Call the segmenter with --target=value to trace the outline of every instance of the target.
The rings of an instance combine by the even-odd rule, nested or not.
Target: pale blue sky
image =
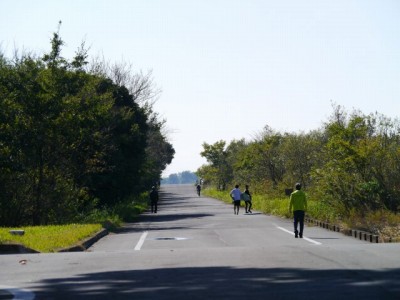
[[[52,33],[56,30],[59,19],[63,22],[60,33],[66,44],[63,54],[70,59],[83,40],[92,47],[89,54],[93,56],[102,55],[111,62],[129,61],[136,70],[153,71],[154,81],[162,91],[155,108],[167,121],[170,139],[176,151],[176,157],[164,175],[189,170],[194,171],[205,162],[200,156],[202,142],[213,143],[221,139],[228,141],[242,138],[251,139],[267,125],[278,131],[305,132],[319,128],[332,112],[331,101],[350,109],[359,109],[366,114],[377,111],[395,119],[400,112],[400,1],[392,0],[275,0],[200,0],[144,0],[140,1],[104,0],[52,0],[46,1],[0,0],[0,41],[3,51],[10,53],[15,47],[41,53],[49,50]]]

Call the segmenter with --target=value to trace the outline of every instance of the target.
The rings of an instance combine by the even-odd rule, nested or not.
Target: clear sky
[[[57,30],[58,20],[62,21],[60,33],[66,44],[63,55],[71,59],[83,40],[91,47],[89,54],[93,56],[101,55],[110,62],[130,62],[137,71],[152,71],[154,82],[162,91],[154,109],[167,121],[168,135],[176,151],[175,159],[165,172],[164,176],[188,170],[194,171],[206,161],[200,157],[203,142],[213,143],[219,140],[252,139],[267,125],[278,131],[305,132],[320,128],[332,113],[332,102],[343,106],[348,110],[358,109],[366,114],[378,112],[395,119],[400,114],[400,0],[240,0],[58,0],[0,0],[0,42],[3,52],[10,53],[16,48],[41,53],[49,50],[52,33]]]

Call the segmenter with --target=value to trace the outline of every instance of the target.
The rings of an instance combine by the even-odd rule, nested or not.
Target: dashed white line
[[[323,244],[319,242],[303,236],[303,239],[307,241],[316,245],[320,245]],[[277,226],[275,226],[279,229],[290,234],[294,235],[294,233],[284,228]]]
[[[148,232],[146,231],[144,232],[143,232],[139,240],[134,249],[135,251],[139,251],[141,248],[147,236]]]

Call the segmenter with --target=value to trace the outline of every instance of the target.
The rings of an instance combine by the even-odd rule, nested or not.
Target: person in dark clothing
[[[245,209],[246,213],[252,213],[251,209],[252,207],[252,198],[251,194],[249,190],[249,186],[247,185],[246,184],[244,194],[247,194],[243,196],[245,203]]]
[[[158,192],[155,186],[153,186],[151,191],[149,195],[150,196],[151,208],[151,212],[153,213],[157,213],[157,209],[159,197]]]
[[[201,185],[199,184],[197,184],[196,188],[198,196],[200,197],[201,187]]]

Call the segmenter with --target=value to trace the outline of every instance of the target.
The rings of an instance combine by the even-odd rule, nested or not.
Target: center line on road
[[[303,239],[307,241],[316,245],[320,245],[323,244],[319,242],[303,236]],[[279,229],[290,234],[294,235],[294,233],[284,228],[277,226],[275,226]]]
[[[143,232],[137,244],[134,249],[135,251],[139,251],[141,248],[145,240],[148,233],[146,230],[145,232]]]

